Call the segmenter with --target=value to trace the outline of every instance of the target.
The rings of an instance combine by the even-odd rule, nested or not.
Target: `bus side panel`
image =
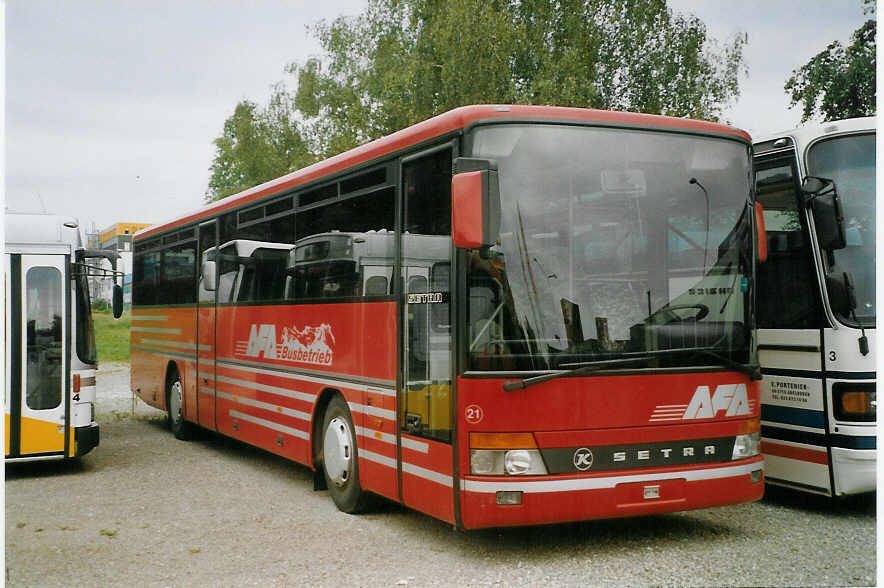
[[[396,456],[396,431],[395,427],[396,399],[394,392],[378,388],[370,388],[365,394],[365,404],[361,406],[350,403],[351,413],[355,419],[361,416],[362,424],[356,429],[359,454],[360,482],[362,487],[392,500],[399,501]]]
[[[165,411],[166,375],[169,364],[174,364],[179,371],[184,389],[184,417],[196,423],[196,334],[195,307],[182,307],[150,308],[143,309],[133,308],[131,319],[130,336],[131,358],[130,363],[132,388],[141,399],[152,406]]]
[[[321,395],[330,391],[342,394],[349,406],[360,452],[360,482],[365,489],[394,499],[398,497],[395,430],[396,334],[396,305],[392,302],[219,307],[217,327],[217,424],[220,432],[312,466],[311,438],[314,420],[325,416],[314,409]]]
[[[451,445],[423,438],[413,437],[402,434],[402,476],[408,481],[403,483],[403,501],[409,507],[450,523],[454,523],[454,508],[453,457]]]
[[[820,331],[812,329],[758,329],[759,357],[764,377],[761,384],[761,448],[765,458],[765,477],[770,484],[784,484],[823,494],[831,494],[828,445],[826,430],[826,408],[824,400]]]

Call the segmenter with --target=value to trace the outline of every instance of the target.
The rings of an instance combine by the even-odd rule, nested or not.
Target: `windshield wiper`
[[[702,347],[694,348],[681,348],[661,350],[652,353],[657,356],[664,355],[675,355],[688,353],[692,353],[704,356],[713,359],[723,365],[741,373],[748,375],[751,380],[759,380],[763,377],[760,371],[760,365],[756,364],[744,364],[719,353],[712,348]]]
[[[592,362],[569,370],[561,370],[547,374],[532,377],[517,381],[507,382],[503,383],[503,390],[508,391],[520,389],[524,389],[530,386],[563,376],[577,375],[630,364],[638,362],[647,361],[653,357],[650,355],[642,355],[634,357]]]
[[[572,369],[553,372],[516,381],[506,382],[502,385],[505,391],[519,390],[560,377],[578,375],[632,364],[663,356],[693,353],[705,356],[715,360],[721,364],[734,370],[749,376],[751,380],[760,380],[762,376],[759,364],[743,364],[719,353],[709,348],[700,347],[696,348],[688,348],[668,349],[652,351],[642,355],[631,357],[582,363],[565,364],[563,365],[577,366]]]

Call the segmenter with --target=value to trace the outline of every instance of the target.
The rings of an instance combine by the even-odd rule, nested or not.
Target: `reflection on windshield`
[[[472,254],[469,272],[470,368],[482,370],[543,370],[579,361],[612,360],[640,352],[687,348],[714,348],[734,361],[749,361],[748,291],[751,272],[748,206],[749,158],[747,146],[739,142],[677,134],[556,126],[509,126],[479,128],[474,137],[474,155],[498,161],[502,204],[502,224],[499,244],[486,255]],[[708,362],[683,354],[656,354],[650,362],[663,366],[695,365]]]
[[[809,175],[833,179],[842,203],[846,228],[846,248],[834,252],[836,265],[852,274],[856,290],[857,306],[855,312],[858,319],[866,324],[874,324],[875,312],[875,133],[829,139],[816,143],[809,151],[807,164]]]

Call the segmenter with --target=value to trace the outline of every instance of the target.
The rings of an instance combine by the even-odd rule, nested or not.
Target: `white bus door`
[[[6,414],[7,421],[6,454],[8,458],[64,455],[65,448],[72,445],[68,423],[69,365],[67,359],[69,342],[68,323],[69,293],[67,269],[69,255],[7,255],[7,340],[8,344]]]

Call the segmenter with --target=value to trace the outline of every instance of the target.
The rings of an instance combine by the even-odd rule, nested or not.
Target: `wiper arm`
[[[630,364],[651,359],[652,355],[644,355],[634,357],[600,361],[588,363],[572,369],[566,370],[561,370],[547,374],[532,377],[517,381],[507,382],[503,383],[503,390],[508,391],[521,389],[560,377],[565,376],[577,375]]]
[[[753,380],[758,380],[762,379],[762,375],[760,371],[760,366],[756,364],[743,364],[717,352],[713,348],[703,347],[694,347],[692,348],[682,348],[659,350],[655,352],[651,352],[654,356],[693,353],[706,356],[717,361],[723,365],[739,372],[746,374]]]
[[[751,380],[761,380],[762,376],[759,365],[755,364],[744,364],[727,357],[711,350],[705,349],[698,349],[697,353],[701,354],[716,360],[724,365],[749,376]]]

